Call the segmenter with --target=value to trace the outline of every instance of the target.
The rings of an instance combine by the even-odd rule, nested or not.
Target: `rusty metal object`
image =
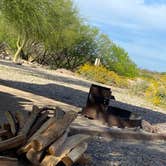
[[[92,84],[88,95],[87,103],[85,108],[83,108],[82,114],[86,117],[90,119],[96,119],[108,124],[108,126],[116,126],[121,128],[130,127],[141,127],[141,121],[142,121],[140,117],[130,111],[114,105],[110,105],[110,100],[111,98],[112,100],[111,101],[115,101],[115,97],[112,94],[112,92],[110,88],[104,87],[97,85]]]

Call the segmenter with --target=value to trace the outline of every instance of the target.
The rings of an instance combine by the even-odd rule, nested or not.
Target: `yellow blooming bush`
[[[128,81],[127,79],[116,74],[115,72],[111,71],[110,71],[103,66],[95,66],[90,64],[86,64],[82,66],[81,66],[77,72],[86,78],[97,82],[105,84],[110,85],[121,87],[127,87],[128,85]]]

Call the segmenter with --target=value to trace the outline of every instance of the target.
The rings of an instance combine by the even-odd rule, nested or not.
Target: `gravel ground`
[[[40,68],[41,67],[34,68],[25,66],[21,66],[15,65],[9,62],[0,61],[0,84],[22,90],[36,94],[42,96],[66,103],[71,104],[78,107],[81,107],[85,105],[87,95],[91,82],[85,80],[69,73],[64,73],[60,71],[56,72]],[[166,142],[143,142],[115,140],[106,140],[102,138],[94,138],[89,142],[89,146],[87,152],[89,154],[93,157],[93,162],[87,166],[166,166]],[[133,103],[138,106],[143,106],[148,108],[144,110],[139,112],[143,119],[147,120],[155,125],[162,126],[164,131],[166,126],[166,112],[159,107],[155,107],[146,101],[142,99],[135,96],[134,97],[129,93],[126,90],[112,87],[113,94],[115,95],[118,100],[131,104]],[[149,110],[150,108],[156,111]]]

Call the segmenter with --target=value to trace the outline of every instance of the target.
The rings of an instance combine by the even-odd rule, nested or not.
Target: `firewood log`
[[[25,137],[24,135],[19,135],[17,136],[16,136],[12,138],[8,139],[4,141],[1,141],[0,144],[0,152],[11,149],[16,148],[20,146],[25,143],[26,138]]]
[[[23,153],[25,153],[29,150],[31,149],[31,141],[35,138],[40,135],[45,131],[56,121],[56,117],[53,117],[51,118],[44,123],[35,133],[31,136],[26,144],[17,151],[17,152],[19,155]]]
[[[51,155],[55,155],[59,157],[61,157],[59,156],[63,157],[71,151],[71,149],[75,148],[75,147],[85,141],[91,137],[88,135],[82,134],[78,134],[76,135],[75,135],[68,137],[64,143],[60,148],[61,149],[59,149],[55,151],[51,152]]]
[[[18,128],[18,133],[22,130],[25,124],[25,118],[22,112],[18,111],[20,112],[17,111],[15,114],[15,117],[18,123],[19,129]]]
[[[65,156],[62,160],[63,164],[66,166],[71,166],[76,162],[77,162],[87,149],[88,145],[87,143],[83,143],[79,145],[78,145],[72,150],[70,150],[72,151],[68,153],[67,156]]]
[[[87,148],[87,143],[82,143],[84,144],[77,145],[72,151],[67,154],[67,157],[66,155],[62,157],[61,155],[61,157],[57,157],[52,155],[45,156],[45,157],[41,163],[41,166],[55,166],[59,163],[62,162],[63,164],[63,165],[67,166],[71,165],[79,159],[86,150]]]
[[[33,124],[37,118],[41,110],[36,106],[34,104],[32,112],[29,117],[24,126],[21,132],[22,134],[27,135],[31,128]]]
[[[48,146],[60,137],[69,126],[73,120],[77,117],[77,113],[72,111],[67,112],[64,116],[63,119],[58,119],[43,133],[32,140],[31,145],[36,151],[40,151],[47,147]]]
[[[1,129],[0,130],[0,137],[8,135],[9,132],[7,130]]]
[[[61,160],[61,158],[50,155],[46,156],[45,157],[42,161],[40,165],[43,166],[56,166]]]
[[[56,154],[58,149],[60,149],[61,145],[62,146],[66,139],[69,131],[68,130],[65,132],[64,133],[59,139],[58,137],[58,141],[57,139],[49,148],[48,151],[51,155],[55,155]]]
[[[6,111],[5,114],[5,116],[7,120],[10,125],[11,131],[14,136],[15,136],[18,130],[18,129],[15,118],[14,117],[10,111]]]
[[[16,158],[12,158],[8,157],[0,156],[0,166],[16,166],[20,165],[18,164],[18,160]]]
[[[44,151],[38,152],[37,152],[32,148],[27,152],[26,156],[29,161],[33,164],[36,165],[40,165],[40,161],[42,160],[42,157],[44,157]]]
[[[7,130],[8,132],[6,135],[2,136],[2,138],[7,139],[14,137],[13,136],[12,131],[11,133],[11,128],[9,123],[4,123],[2,126],[3,131],[4,130]]]
[[[48,114],[46,113],[42,114],[41,114],[36,120],[34,124],[30,130],[28,134],[28,138],[30,138],[42,125],[42,124],[48,120]]]
[[[91,165],[92,159],[92,158],[89,154],[85,154],[85,153],[77,160],[76,164],[77,163],[80,165]]]
[[[29,140],[30,141],[34,138],[41,134],[46,130],[56,121],[56,117],[53,117],[51,118],[44,123],[32,136]]]

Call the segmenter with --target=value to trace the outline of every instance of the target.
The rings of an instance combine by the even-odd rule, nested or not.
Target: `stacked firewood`
[[[33,109],[28,118],[25,118],[21,112],[17,112],[13,114],[10,112],[6,112],[5,115],[8,123],[1,126],[0,133],[0,139],[1,137],[0,146],[0,152],[2,156],[0,158],[0,165],[18,165],[18,157],[24,155],[33,165],[50,166],[62,165],[66,166],[70,166],[77,162],[85,160],[85,156],[84,152],[86,151],[87,147],[87,140],[89,136],[84,134],[70,135],[69,130],[70,124],[74,121],[78,114],[72,111],[65,112],[61,110],[56,108],[48,107],[40,108],[36,106],[33,106]],[[10,154],[12,150],[12,155]]]

